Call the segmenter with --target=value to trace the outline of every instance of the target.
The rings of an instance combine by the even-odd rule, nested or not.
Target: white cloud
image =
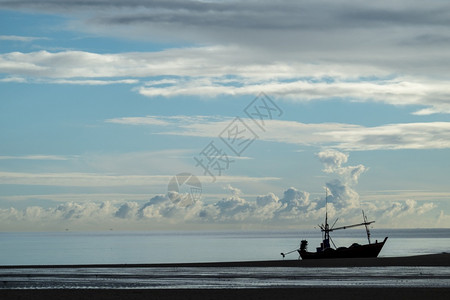
[[[226,198],[222,199],[213,205],[217,208],[217,215],[213,217],[220,222],[227,222],[244,221],[250,219],[254,217],[252,213],[254,209],[254,206],[246,200],[236,195]]]
[[[219,95],[255,95],[263,91],[268,94],[293,101],[308,101],[339,98],[346,101],[379,102],[397,106],[411,105],[424,107],[415,113],[420,115],[438,113],[450,113],[450,89],[446,80],[435,79],[431,81],[417,76],[386,78],[392,76],[388,70],[374,75],[372,68],[354,67],[336,64],[332,67],[320,63],[313,65],[300,61],[280,60],[268,61],[252,51],[234,46],[213,46],[207,47],[170,49],[156,52],[101,54],[78,51],[66,51],[53,53],[45,51],[26,53],[14,52],[0,55],[0,71],[9,75],[9,78],[34,78],[34,81],[61,84],[103,85],[110,84],[136,84],[140,81],[134,78],[158,78],[136,88],[140,94],[151,97],[159,96],[172,97],[186,95],[215,97]],[[174,78],[160,80],[160,76],[170,76]]]
[[[433,202],[423,202],[420,205],[416,200],[407,199],[403,201],[388,201],[390,200],[371,202],[361,203],[359,195],[354,189],[359,177],[367,168],[361,164],[357,166],[347,166],[343,165],[347,162],[348,155],[334,150],[326,150],[316,154],[325,167],[324,172],[338,175],[339,179],[334,179],[326,183],[326,187],[330,193],[328,201],[332,206],[332,212],[330,216],[336,214],[343,219],[356,220],[354,216],[358,216],[362,207],[368,212],[375,217],[380,219],[381,223],[386,223],[394,227],[401,227],[406,225],[401,223],[405,217],[412,216],[421,216],[437,207]],[[434,220],[427,224],[433,224]],[[435,222],[433,226],[438,226]],[[414,226],[409,223],[408,226]]]
[[[411,200],[409,199],[403,202],[395,202],[384,212],[384,216],[391,218],[406,216],[413,214],[421,215],[426,212],[434,208],[436,206],[432,203],[426,203],[422,205],[418,205],[417,201]]]
[[[317,156],[322,163],[323,163],[325,167],[324,172],[329,173],[331,173],[338,169],[342,167],[342,164],[346,163],[348,159],[348,155],[338,151],[330,149],[326,150],[325,150],[318,153]]]
[[[226,65],[228,61],[233,60],[231,56],[239,49],[216,46],[216,47],[185,48],[164,50],[159,52],[152,52],[108,54],[102,54],[79,51],[71,51],[53,52],[42,51],[27,53],[13,52],[0,55],[0,70],[5,73],[29,76],[34,76],[38,78],[59,78],[63,79],[74,78],[97,78],[126,77],[152,77],[168,75],[183,76],[221,76],[234,73],[233,68]],[[239,70],[245,70],[245,67],[240,67]],[[161,84],[160,79],[156,83]]]
[[[169,180],[171,176],[158,175],[153,176],[147,175],[110,175],[90,173],[34,173],[12,172],[0,172],[0,179],[3,184],[39,185],[50,186],[75,186],[88,187],[111,186],[128,186],[151,185],[165,185]]]
[[[324,164],[325,168],[323,171],[327,173],[334,173],[345,176],[346,181],[357,182],[360,175],[368,169],[361,164],[356,166],[341,166],[346,163],[348,158],[348,154],[345,154],[336,150],[329,149],[319,152],[317,155],[320,161]]]
[[[450,220],[445,220],[445,216],[443,219],[439,219],[439,213],[438,212],[439,206],[432,202],[420,202],[410,199],[403,201],[385,202],[377,201],[376,204],[378,214],[377,217],[377,223],[382,224],[390,224],[391,227],[415,228],[422,227],[448,227],[447,223]],[[429,216],[424,217],[425,213]],[[440,216],[443,216],[441,212]]]
[[[327,200],[333,205],[333,208],[340,209],[351,210],[359,207],[360,202],[358,193],[354,190],[354,186],[358,181],[359,176],[366,170],[366,167],[362,165],[354,166],[344,166],[348,159],[348,155],[335,150],[325,150],[315,154],[324,165],[324,172],[331,174],[336,174],[340,179],[334,179],[326,183],[326,188],[329,193]]]
[[[0,82],[9,83],[24,83],[28,81],[24,78],[19,76],[8,76],[8,77],[0,79]]]
[[[322,221],[325,213],[325,200],[323,196],[313,198],[309,192],[299,190],[293,187],[286,189],[281,197],[271,193],[257,196],[253,199],[247,199],[242,191],[231,184],[271,181],[280,179],[267,177],[259,178],[239,176],[219,176],[217,181],[225,187],[231,194],[215,202],[198,200],[188,206],[183,204],[184,194],[172,191],[163,195],[156,195],[149,200],[142,192],[133,194],[104,194],[40,195],[16,196],[7,200],[13,205],[25,201],[36,203],[23,209],[14,208],[0,209],[0,225],[4,228],[31,230],[46,230],[59,226],[82,229],[92,229],[104,226],[118,228],[142,228],[149,226],[160,228],[185,228],[185,226],[244,226],[264,223],[268,226],[309,227]],[[366,170],[364,166],[347,166],[348,155],[334,150],[324,150],[317,154],[318,159],[324,163],[325,172],[336,178],[329,180],[326,185],[329,191],[327,212],[330,218],[339,217],[342,222],[359,222],[361,203],[354,187],[361,172],[354,174],[354,170]],[[1,172],[0,177],[2,183],[7,184],[88,187],[100,187],[129,186],[133,187],[154,185],[158,187],[166,186],[171,176],[104,175],[100,174],[68,173],[38,174]],[[427,214],[435,212],[440,207],[434,203],[408,199],[404,201],[378,200],[364,203],[365,210],[371,217],[376,218],[386,227],[391,225],[400,226],[403,219],[412,216],[425,216],[431,226],[437,226]],[[47,199],[46,207],[37,206],[41,199]],[[199,176],[200,181],[205,181],[210,178]],[[446,219],[441,216],[440,226]],[[40,223],[39,227],[32,227],[36,223]]]
[[[114,175],[91,173],[35,173],[13,172],[0,172],[0,179],[3,184],[37,185],[50,186],[68,186],[91,187],[136,186],[149,186],[154,185],[165,186],[174,175]],[[271,181],[280,179],[276,177],[261,177],[239,176],[220,176],[216,178],[218,183],[250,182]],[[209,176],[198,176],[199,180],[203,182],[208,182],[212,180]]]
[[[146,117],[127,117],[111,119],[106,120],[106,122],[111,123],[129,125],[149,125],[166,126],[171,124],[169,122],[157,117],[148,116]]]
[[[280,199],[272,193],[256,197],[256,201],[246,199],[236,195],[231,196],[210,204],[198,201],[189,206],[177,205],[176,197],[167,195],[156,195],[145,203],[130,201],[124,203],[102,202],[69,202],[46,208],[35,206],[30,206],[24,209],[9,208],[0,210],[0,223],[4,229],[25,230],[48,230],[56,228],[88,229],[109,228],[121,229],[126,228],[183,228],[190,226],[201,228],[209,228],[217,226],[249,226],[258,224],[268,226],[288,228],[310,228],[319,222],[323,222],[325,211],[323,198],[309,199],[309,193],[300,191],[294,188],[289,188]],[[373,219],[377,220],[380,227],[399,226],[415,226],[414,216],[421,216],[440,208],[434,204],[429,202],[420,204],[412,200],[405,201],[369,203],[365,205],[367,214]],[[339,217],[340,223],[344,225],[348,222],[357,222],[361,219],[359,206],[354,208],[351,198],[355,196],[346,192],[336,191],[331,187],[334,193],[339,194],[340,200],[336,197],[330,200],[328,207],[328,214],[329,218]],[[442,214],[438,221],[433,217],[425,217],[427,224],[432,227],[447,225],[448,219]],[[408,219],[408,223],[401,223]]]
[[[8,201],[14,207],[0,209],[0,224],[3,228],[19,230],[49,230],[58,226],[82,229],[109,228],[165,228],[184,228],[188,224],[202,228],[210,226],[242,226],[264,224],[268,226],[299,227],[308,228],[322,221],[325,214],[325,196],[312,197],[310,193],[293,187],[286,189],[280,197],[273,193],[258,195],[252,199],[246,198],[244,192],[232,185],[236,184],[280,180],[272,177],[219,176],[217,181],[225,187],[231,194],[213,202],[204,194],[205,199],[196,201],[191,205],[183,205],[183,195],[173,191],[163,195],[157,195],[148,200],[148,196],[135,190],[137,186],[147,186],[166,187],[171,176],[106,175],[102,174],[66,173],[38,174],[1,172],[0,177],[3,184],[41,185],[83,187],[101,187],[128,186],[133,187],[135,194],[104,194],[100,193],[78,194],[31,195],[8,197],[1,197],[3,201]],[[339,217],[341,224],[360,222],[360,211],[362,206],[371,218],[377,219],[382,227],[394,226],[399,227],[406,226],[404,222],[409,217],[420,216],[417,221],[432,227],[445,225],[448,219],[443,214],[438,220],[429,214],[436,214],[441,206],[429,200],[425,201],[427,193],[404,194],[413,195],[419,200],[408,199],[401,201],[398,194],[384,200],[373,199],[369,197],[362,204],[355,188],[359,176],[366,170],[366,166],[347,166],[348,155],[334,150],[324,150],[315,155],[324,165],[324,172],[333,177],[325,184],[329,191],[328,198],[328,218]],[[34,204],[22,209],[14,208],[15,204],[20,205],[21,200],[31,204],[31,199]],[[200,175],[199,180],[206,182],[210,179]],[[41,200],[47,200],[44,207],[40,207]],[[439,196],[443,199],[448,199],[448,193]],[[409,221],[408,226],[414,226],[415,221]],[[431,199],[437,199],[434,193]],[[41,224],[37,227],[33,227],[37,223]]]
[[[242,191],[239,189],[230,185],[229,183],[228,185],[224,187],[224,189],[231,193],[233,196],[237,196],[242,195]]]
[[[37,40],[48,40],[48,38],[44,37],[34,37],[26,36],[8,35],[0,35],[0,40],[7,41],[12,41],[27,42],[31,42]]]
[[[359,125],[336,123],[307,124],[294,121],[274,120],[266,120],[266,132],[260,135],[260,140],[300,145],[313,145],[351,151],[414,149],[443,149],[450,148],[450,122],[407,123],[391,124],[369,127]],[[131,117],[112,119],[107,120],[106,122],[128,125],[155,125],[160,126],[160,134],[202,137],[215,137],[231,122],[232,118],[224,117],[188,116],[174,116],[170,117],[152,116],[145,117]],[[356,168],[349,172],[355,175],[364,170]],[[343,164],[344,157],[337,158],[329,157],[331,163],[336,158]],[[251,119],[243,119],[247,124],[253,124]]]
[[[337,147],[342,149],[353,150],[367,150],[390,149],[440,149],[449,148],[448,140],[450,132],[450,122],[430,122],[428,123],[416,123],[394,124],[372,127],[361,127],[353,131],[342,130],[338,129],[323,134],[332,136],[341,141]]]
[[[227,81],[220,78],[213,80],[186,80],[162,87],[151,87],[145,86],[138,89],[140,94],[151,97],[157,96],[174,97],[183,95],[215,97],[219,95],[256,95],[261,91],[278,97],[300,102],[329,99],[337,99],[361,102],[379,102],[396,106],[414,105],[429,106],[414,113],[418,115],[424,115],[438,113],[450,113],[450,91],[447,82],[424,82],[418,78],[396,78],[392,80],[379,79],[375,80],[366,80],[362,79],[349,81],[353,76],[360,77],[365,76],[359,73],[353,74],[347,74],[343,80],[336,79],[332,82],[324,82],[325,79],[318,77],[311,77],[299,80],[295,78],[303,75],[292,70],[290,79],[286,73],[280,79],[275,72],[270,80],[262,80],[257,77],[246,78],[244,74],[235,73],[231,75],[241,76],[239,86],[229,85]],[[265,70],[265,74],[271,75],[270,70]],[[301,65],[296,67],[301,70]]]
[[[148,192],[140,190],[134,190],[129,193],[123,193],[110,191],[109,193],[101,192],[95,192],[63,193],[41,194],[37,193],[17,195],[2,195],[0,199],[4,208],[8,205],[14,206],[17,205],[21,206],[22,202],[28,204],[33,202],[35,206],[38,202],[41,206],[42,200],[48,201],[50,203],[62,203],[71,202],[75,203],[98,202],[110,202],[115,204],[122,203],[125,201],[136,201],[140,202],[148,200]],[[160,188],[159,186],[154,188]]]
[[[87,80],[74,80],[62,79],[59,79],[55,80],[46,80],[45,83],[61,84],[82,85],[102,85],[123,84],[135,84],[139,83],[139,81],[135,79],[131,79],[111,80],[95,80],[91,79]]]
[[[269,194],[256,197],[256,204],[261,207],[267,206],[271,206],[274,204],[278,204],[279,202],[279,198],[275,195],[273,193],[269,193]]]
[[[329,195],[329,200],[336,209],[354,209],[360,206],[359,196],[350,182],[343,181],[335,179],[326,183],[326,186],[332,195]]]
[[[130,218],[138,213],[139,205],[135,202],[127,202],[129,203],[122,204],[117,210],[114,214],[114,216],[120,218],[125,219]]]
[[[71,156],[51,155],[34,155],[14,156],[8,156],[2,155],[4,156],[0,156],[0,160],[48,160],[65,161],[74,158],[78,157],[76,156]]]

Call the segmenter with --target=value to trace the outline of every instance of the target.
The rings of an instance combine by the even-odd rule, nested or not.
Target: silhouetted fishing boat
[[[327,200],[328,194],[326,194],[326,209],[325,224],[318,225],[322,233],[322,238],[323,242],[316,248],[316,252],[307,252],[308,241],[304,240],[301,241],[300,248],[286,253],[280,253],[284,257],[288,254],[297,251],[302,259],[314,259],[337,258],[358,258],[377,257],[384,245],[388,237],[385,237],[381,243],[377,240],[373,243],[370,238],[370,232],[368,226],[376,221],[369,221],[368,222],[363,210],[362,213],[364,222],[356,224],[334,228],[338,218],[331,227],[331,229],[328,223],[327,208]],[[357,243],[353,243],[350,247],[336,247],[330,236],[330,232],[343,229],[357,227],[360,226],[365,226],[368,242],[368,244],[361,245]],[[329,244],[332,243],[334,247]]]

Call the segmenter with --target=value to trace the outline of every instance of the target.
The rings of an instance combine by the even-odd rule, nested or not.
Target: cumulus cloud
[[[333,149],[328,149],[315,154],[324,165],[323,171],[329,174],[336,175],[337,177],[326,183],[326,189],[329,194],[327,200],[332,206],[332,212],[331,217],[335,213],[334,209],[346,215],[351,213],[355,213],[357,209],[361,207],[359,196],[355,189],[357,183],[360,175],[368,169],[364,165],[350,166],[345,166],[348,160],[349,155]]]
[[[317,156],[322,163],[323,163],[325,167],[323,171],[327,173],[331,173],[342,168],[342,164],[346,163],[348,159],[348,154],[345,154],[336,150],[330,149],[328,150],[322,151],[317,154]]]
[[[279,199],[275,194],[271,193],[270,193],[266,195],[257,196],[256,199],[256,204],[261,207],[270,206],[274,205],[279,203]]]
[[[254,208],[254,206],[244,199],[238,196],[234,195],[234,196],[222,199],[215,204],[215,206],[217,209],[217,214],[216,218],[220,221],[231,222],[242,220],[252,217],[250,213]]]
[[[310,193],[299,191],[292,187],[291,187],[284,192],[284,197],[279,200],[283,205],[286,209],[290,210],[298,208],[306,208],[310,205],[309,194]]]
[[[114,214],[114,216],[120,218],[125,219],[130,218],[137,213],[139,206],[136,202],[129,202],[121,205]]]
[[[0,209],[0,225],[4,228],[31,230],[48,230],[63,226],[67,228],[90,229],[107,226],[112,228],[183,228],[187,226],[244,226],[251,225],[258,226],[262,224],[269,226],[306,227],[322,222],[325,214],[325,200],[324,196],[312,197],[310,193],[293,187],[287,188],[280,197],[272,192],[250,199],[243,192],[231,184],[236,183],[270,180],[275,180],[268,178],[231,177],[221,176],[219,181],[230,194],[216,202],[197,200],[184,203],[185,194],[172,191],[166,194],[156,195],[145,201],[92,201],[93,195],[85,195],[91,198],[81,202],[71,201],[55,205],[49,202],[46,208],[34,204],[23,209],[12,208]],[[332,177],[326,184],[328,191],[328,205],[327,209],[329,218],[339,217],[341,221],[359,222],[361,205],[355,187],[359,177],[367,168],[362,165],[355,166],[347,165],[349,155],[335,150],[323,150],[315,155],[324,165],[324,172]],[[109,186],[130,184],[134,187],[138,184],[146,185],[150,184],[152,177],[144,176],[131,177],[88,174],[44,174],[8,173],[2,172],[0,176],[3,182],[21,184],[87,186]],[[379,218],[382,224],[401,226],[404,218],[428,214],[439,208],[435,203],[411,200],[401,201],[386,200],[364,203],[363,205],[370,217]],[[440,225],[448,219],[444,215],[438,219]],[[160,179],[166,184],[169,178]],[[58,196],[54,199],[61,201],[62,197]]]
[[[353,182],[357,182],[360,175],[368,169],[361,164],[356,166],[342,166],[342,164],[346,163],[348,159],[348,155],[336,150],[331,149],[325,150],[318,153],[317,155],[319,159],[324,165],[325,167],[323,171],[327,173],[334,173],[345,176],[346,181]]]
[[[355,187],[361,174],[368,169],[364,165],[350,166],[344,166],[347,162],[349,155],[335,150],[325,150],[318,153],[317,156],[324,165],[324,172],[335,175],[338,177],[326,183],[326,187],[329,192],[328,201],[331,205],[332,210],[330,216],[337,214],[343,219],[356,220],[354,216],[358,216],[362,207],[373,216],[380,219],[381,223],[386,223],[392,226],[405,226],[401,223],[407,216],[420,216],[436,208],[436,204],[429,202],[423,202],[419,204],[417,201],[409,199],[402,201],[382,201],[363,203],[360,202],[359,195],[356,191]]]
[[[48,230],[58,228],[88,229],[109,228],[186,228],[186,226],[202,226],[207,229],[211,226],[244,226],[259,225],[308,228],[324,220],[325,210],[323,197],[311,199],[309,193],[293,188],[288,188],[281,199],[272,193],[255,197],[256,201],[247,199],[234,195],[220,200],[215,203],[208,203],[197,201],[188,206],[180,205],[174,200],[178,195],[156,195],[146,202],[129,202],[115,204],[109,201],[103,202],[86,202],[80,203],[70,202],[47,208],[36,206],[31,206],[21,210],[14,208],[0,209],[0,223],[4,229],[13,228],[27,230]],[[429,202],[420,204],[414,200],[392,202],[380,202],[370,206],[370,210],[366,212],[373,218],[378,219],[383,226],[402,226],[401,221],[408,217],[422,215],[437,208],[435,204]],[[329,218],[338,216],[343,221],[358,221],[360,216],[360,210],[353,201],[357,195],[344,184],[335,181],[327,184],[333,194],[329,200],[328,213]],[[431,226],[442,226],[449,218],[441,213],[439,224],[430,222]],[[414,221],[409,220],[408,226],[414,226]]]
[[[331,181],[326,183],[326,186],[330,192],[328,199],[333,206],[338,209],[352,209],[360,207],[359,196],[358,194],[348,182],[343,182],[339,179],[335,179]]]
[[[225,189],[231,193],[232,195],[237,196],[242,195],[242,191],[238,188],[234,187],[229,184],[223,189]]]
[[[384,216],[391,218],[406,216],[414,214],[421,215],[434,208],[436,206],[432,203],[425,203],[420,205],[414,200],[409,199],[403,202],[395,202],[384,212]]]

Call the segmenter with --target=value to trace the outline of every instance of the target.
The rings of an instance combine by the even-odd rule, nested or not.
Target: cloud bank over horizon
[[[322,222],[325,214],[325,197],[312,198],[309,192],[292,187],[285,190],[281,196],[270,193],[258,196],[253,200],[244,199],[242,191],[228,184],[225,188],[231,195],[211,204],[200,200],[190,205],[181,205],[184,194],[171,191],[165,194],[157,195],[145,202],[129,201],[125,203],[114,203],[110,201],[76,203],[72,202],[62,203],[54,207],[45,208],[37,206],[31,206],[22,210],[14,208],[0,209],[0,224],[3,229],[30,230],[63,230],[67,228],[74,230],[91,230],[100,226],[121,230],[132,229],[158,230],[163,229],[190,229],[247,228],[256,229],[279,228],[308,228]],[[428,221],[421,225],[432,227],[444,226],[450,217],[431,202],[418,202],[414,200],[398,201],[378,201],[361,203],[355,188],[359,178],[368,168],[362,165],[347,166],[348,154],[333,150],[324,150],[315,155],[324,164],[323,172],[336,177],[325,183],[329,193],[327,210],[330,218],[339,218],[341,224],[360,222],[362,208],[372,218],[377,220],[377,226],[386,228],[392,226],[405,225],[403,221],[414,216],[419,216],[427,213],[436,214],[436,219],[432,222]],[[409,222],[411,227],[418,226],[417,222]]]

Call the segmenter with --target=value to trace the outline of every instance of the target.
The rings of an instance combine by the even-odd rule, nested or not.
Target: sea
[[[63,232],[0,232],[0,265],[44,265],[67,264],[136,264],[210,262],[274,260],[281,259],[280,253],[298,249],[301,240],[306,239],[309,243],[309,251],[314,251],[321,241],[321,230],[273,231],[252,231],[239,230],[235,231],[145,231]],[[450,229],[380,229],[371,231],[371,241],[380,240],[389,237],[379,256],[383,257],[404,256],[450,252]],[[367,244],[366,230],[349,230],[335,231],[332,237],[336,247],[349,246],[354,243]],[[285,259],[296,259],[299,255],[295,251]]]
[[[0,288],[245,288],[311,286],[365,286],[384,287],[388,286],[405,287],[450,287],[450,267],[440,267],[302,268],[271,267],[265,268],[213,268],[203,267],[144,268],[140,267],[110,268],[87,267],[83,268],[72,268],[68,265],[111,264],[142,264],[276,260],[283,259],[280,253],[285,253],[298,249],[301,239],[308,240],[311,252],[321,241],[320,231],[315,230],[279,231],[252,231],[236,230],[232,231],[141,231],[119,232],[114,231],[98,232],[58,232],[0,233],[0,266],[21,266],[17,268],[0,269]],[[450,229],[379,229],[372,231],[371,239],[381,241],[385,236],[389,237],[379,257],[407,256],[450,252]],[[349,246],[354,243],[367,244],[367,237],[364,230],[344,230],[331,236],[336,247]],[[24,267],[31,265],[67,265],[67,268],[43,268]],[[298,253],[293,252],[285,259],[298,259]]]

